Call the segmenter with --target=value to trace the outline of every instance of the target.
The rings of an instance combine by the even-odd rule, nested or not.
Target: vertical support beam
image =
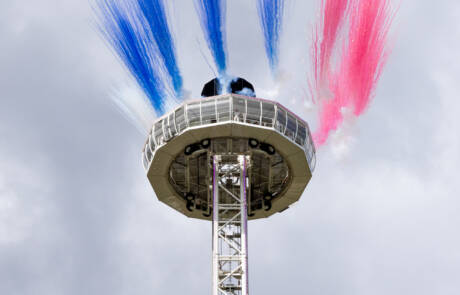
[[[248,249],[248,238],[247,234],[248,232],[247,199],[246,181],[247,165],[247,161],[245,156],[240,156],[242,159],[241,163],[242,167],[242,173],[240,173],[240,184],[241,188],[240,192],[241,206],[241,224],[242,222],[241,235],[242,261],[242,267],[243,271],[242,280],[242,295],[248,295]]]
[[[212,187],[213,203],[213,266],[212,295],[248,295],[248,270],[247,247],[247,161],[245,155],[236,155],[231,158],[227,156],[214,155],[212,160],[213,166],[213,183]]]
[[[213,181],[212,186],[213,213],[213,220],[212,224],[213,232],[212,260],[212,295],[219,295],[218,289],[218,285],[219,277],[218,279],[219,267],[218,263],[219,257],[218,258],[219,253],[218,248],[219,242],[218,235],[219,221],[218,217],[219,211],[218,177],[216,169],[217,167],[217,161],[216,156],[212,156]]]

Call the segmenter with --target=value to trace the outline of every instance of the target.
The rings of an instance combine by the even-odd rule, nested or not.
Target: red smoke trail
[[[319,92],[327,85],[316,84],[326,80],[325,76],[328,72],[330,61],[339,31],[344,19],[347,6],[348,0],[321,0],[321,17],[320,22],[315,29],[315,34],[313,40],[314,44],[313,48],[314,74],[316,92],[314,94],[315,97],[321,96]]]
[[[339,48],[336,43],[333,49],[326,49],[324,55],[324,61],[320,58],[319,68],[315,74],[314,88],[311,92],[318,95],[319,111],[319,128],[313,135],[316,145],[321,145],[325,143],[331,131],[336,130],[343,121],[342,111],[346,108],[351,110],[355,116],[360,116],[368,105],[374,94],[376,86],[388,57],[389,51],[387,47],[388,32],[392,21],[392,15],[389,0],[349,0],[349,8],[344,14],[349,22],[341,21],[337,23],[339,27],[335,30],[336,34],[347,25],[347,29],[345,33],[345,39]],[[338,52],[338,63],[336,68],[332,70],[332,53],[335,47]],[[319,44],[315,43],[313,50],[314,65],[318,65],[317,50]],[[323,24],[327,16],[326,6],[323,6]],[[342,4],[343,0],[325,0]],[[321,87],[327,87],[330,94],[326,94]],[[322,40],[330,40],[330,36],[323,36]],[[323,50],[321,46],[319,50]]]

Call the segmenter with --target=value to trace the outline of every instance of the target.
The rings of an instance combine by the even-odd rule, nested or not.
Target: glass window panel
[[[228,97],[224,98],[221,98],[217,100],[217,112],[218,120],[219,122],[224,121],[226,121],[230,119],[230,98]]]
[[[206,124],[215,123],[216,121],[216,112],[215,99],[210,99],[212,100],[205,100],[201,102],[201,108],[202,124]]]
[[[149,148],[148,150],[147,148],[146,152],[146,156],[149,163],[152,161],[152,154]]]
[[[184,111],[184,107],[181,107],[175,111],[175,119],[177,131],[179,133],[186,129],[186,124]]]
[[[286,130],[285,135],[292,139],[293,140],[295,140],[296,130],[297,129],[296,118],[289,114],[288,115],[287,127]]]
[[[148,141],[149,146],[146,147],[146,149],[150,148],[152,150],[150,151],[155,151],[155,143],[151,134],[149,137],[149,143]]]
[[[146,171],[148,168],[149,161],[148,161],[146,157],[145,150],[142,159],[143,157],[142,161],[143,159],[143,166]]]
[[[176,135],[177,133],[175,126],[174,113],[172,113],[169,115],[168,126],[168,130],[170,134],[172,137]]]
[[[197,103],[191,103],[187,105],[187,112],[188,122],[190,127],[200,125],[201,122],[200,117],[200,102],[195,102]]]
[[[261,110],[261,106],[259,101],[255,100],[248,99],[246,102],[247,102],[247,111],[246,122],[251,124],[255,124],[259,125],[260,123]]]
[[[313,154],[315,153],[315,149],[314,145],[309,128],[307,128],[306,145],[308,145],[308,148],[311,152]]]
[[[314,149],[314,145],[313,140],[311,136],[310,130],[308,128],[307,130],[307,142],[313,151]]]
[[[315,170],[316,162],[316,158],[314,154],[312,158],[310,161],[310,167],[311,171],[314,171]]]
[[[162,121],[164,120],[161,120],[156,123],[155,122],[154,129],[154,136],[157,147],[158,146],[162,144],[163,144],[164,140],[163,133]]]
[[[286,124],[286,112],[280,107],[279,106],[277,110],[276,123],[276,127],[275,127],[279,132],[284,133],[285,128]]]
[[[273,126],[273,122],[275,115],[275,108],[274,104],[265,102],[263,102],[262,105],[262,125],[264,126],[271,127]]]
[[[296,139],[296,143],[297,143],[302,146],[304,146],[306,137],[306,128],[303,123],[298,122],[298,129]]]
[[[169,128],[168,117],[166,117],[163,121],[163,128],[164,140],[167,141],[171,138],[171,136],[169,132]]]
[[[244,118],[246,114],[246,106],[245,99],[240,98],[236,97],[233,97],[233,114],[234,112],[233,119],[236,121],[244,122]]]

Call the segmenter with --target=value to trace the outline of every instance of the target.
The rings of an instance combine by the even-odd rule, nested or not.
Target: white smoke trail
[[[130,83],[120,83],[119,86],[114,88],[111,97],[113,101],[122,114],[128,121],[132,123],[141,134],[146,135],[148,134],[153,124],[156,116],[153,109],[148,99],[140,89]]]
[[[336,160],[345,160],[349,156],[351,151],[356,141],[355,135],[356,133],[355,127],[356,117],[353,112],[350,108],[343,107],[341,110],[342,115],[344,119],[342,125],[336,130],[331,133],[330,139],[331,145],[330,144],[331,151]]]

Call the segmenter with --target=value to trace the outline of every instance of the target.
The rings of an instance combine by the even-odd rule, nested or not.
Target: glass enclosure
[[[311,169],[313,171],[315,164],[315,149],[307,123],[297,117],[287,109],[277,103],[251,97],[232,95],[226,95],[206,98],[198,101],[192,101],[184,104],[172,111],[155,122],[148,140],[144,148],[143,155],[143,164],[145,169],[147,169],[156,148],[164,144],[175,136],[179,135],[188,128],[231,121],[247,124],[258,125],[267,128],[273,128],[304,149]]]

